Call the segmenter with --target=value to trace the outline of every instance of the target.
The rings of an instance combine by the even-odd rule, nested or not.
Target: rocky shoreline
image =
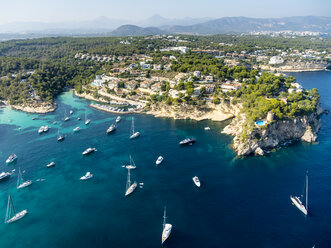
[[[282,120],[278,120],[270,122],[263,127],[254,127],[245,131],[243,127],[245,127],[245,117],[241,116],[237,116],[229,125],[225,127],[222,133],[234,136],[232,147],[236,152],[238,156],[257,155],[264,156],[266,151],[269,151],[281,145],[294,140],[301,140],[310,143],[316,142],[317,138],[317,134],[321,126],[320,117],[322,111],[320,107],[315,114],[314,113],[300,117]]]
[[[57,107],[57,105],[54,101],[54,103],[41,101],[33,101],[26,103],[18,105],[10,105],[7,101],[3,101],[3,103],[5,106],[9,106],[13,108],[14,109],[30,113],[36,113],[40,114],[43,113],[47,113],[55,111]]]

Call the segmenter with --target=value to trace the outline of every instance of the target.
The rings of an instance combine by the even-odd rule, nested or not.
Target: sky
[[[79,21],[91,20],[103,16],[113,19],[139,20],[146,19],[151,16],[157,14],[167,18],[173,18],[180,19],[186,17],[205,17],[218,18],[230,16],[240,16],[266,18],[293,16],[304,16],[308,15],[321,16],[331,16],[331,0],[121,0],[19,0],[0,0],[0,25],[12,22],[56,22]]]

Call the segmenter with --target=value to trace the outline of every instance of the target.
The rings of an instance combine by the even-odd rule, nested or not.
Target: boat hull
[[[139,132],[135,132],[134,134],[130,136],[130,139],[132,139],[136,138],[140,136],[140,133]]]
[[[127,196],[131,194],[132,192],[133,194],[133,192],[136,188],[137,187],[137,183],[135,181],[127,190],[125,194],[125,196]]]
[[[18,213],[10,219],[5,222],[5,223],[9,224],[19,220],[23,218],[28,212],[27,210],[24,210]]]
[[[298,197],[294,196],[290,196],[290,198],[292,202],[300,211],[306,215],[308,214],[308,213],[305,207],[301,202]]]
[[[168,224],[165,224],[162,234],[162,244],[168,239],[171,233],[172,227],[172,225],[167,223]]]
[[[24,182],[18,186],[17,185],[17,189],[19,189],[27,187],[31,185],[32,183],[32,181],[30,180],[25,182]]]

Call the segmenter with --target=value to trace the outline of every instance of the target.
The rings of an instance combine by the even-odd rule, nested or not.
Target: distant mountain
[[[275,18],[258,18],[236,17],[226,17],[217,19],[205,18],[196,18],[168,19],[157,15],[155,15],[145,20],[137,21],[133,21],[121,19],[110,19],[107,17],[100,17],[90,21],[51,23],[33,22],[19,22],[0,25],[0,33],[13,34],[32,34],[46,36],[53,35],[57,36],[62,35],[70,35],[74,36],[79,35],[83,36],[98,35],[114,35],[118,36],[137,35],[146,35],[170,33],[175,34],[191,34],[202,35],[232,33],[248,33],[254,31],[282,31],[286,30],[295,31],[306,31],[319,32],[331,34],[331,17],[319,17],[309,16],[297,17]]]
[[[141,36],[150,35],[163,34],[166,32],[154,27],[149,27],[143,28],[138,26],[132,25],[123,25],[118,28],[110,33],[113,36]]]
[[[297,17],[275,18],[258,18],[236,17],[227,17],[221,18],[198,24],[186,26],[173,26],[164,28],[163,30],[169,33],[192,34],[206,35],[209,34],[236,33],[247,33],[253,31],[282,31],[286,30],[297,31],[307,31],[331,33],[331,17],[321,17],[306,16],[302,17]]]

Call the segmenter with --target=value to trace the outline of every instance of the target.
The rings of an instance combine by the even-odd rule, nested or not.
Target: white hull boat
[[[28,212],[27,210],[19,211],[21,212],[16,213],[12,200],[10,195],[9,194],[8,201],[6,215],[4,223],[9,224],[19,220],[23,218]]]
[[[121,117],[119,115],[116,119],[116,123],[119,123],[121,121]]]
[[[6,161],[7,165],[8,164],[13,162],[18,158],[16,154],[11,154]]]
[[[308,171],[306,174],[305,191],[305,195],[306,201],[305,206],[300,198],[301,197],[293,196],[291,194],[290,198],[292,202],[300,211],[306,215],[308,215]],[[303,195],[302,196],[303,198]]]
[[[0,180],[2,180],[7,178],[12,174],[9,172],[3,172],[1,173],[0,174]]]
[[[82,152],[82,155],[86,155],[92,153],[96,151],[96,148],[87,148],[86,150]]]
[[[172,229],[172,225],[168,223],[166,223],[166,206],[164,209],[164,217],[163,215],[164,220],[163,224],[162,239],[162,244],[168,239],[171,233]]]
[[[132,117],[132,121],[131,132],[130,139],[132,139],[136,138],[140,136],[140,132],[135,132],[134,127],[134,117]]]
[[[116,129],[116,127],[113,123],[107,130],[107,134],[114,132]]]
[[[46,165],[47,168],[54,167],[55,166],[55,162],[52,162]]]
[[[199,178],[196,176],[195,175],[192,179],[194,183],[197,187],[200,187],[201,185]]]
[[[22,175],[20,168],[19,169],[19,170],[17,182],[17,189],[19,189],[27,187],[31,185],[32,183],[32,181],[30,180],[24,181]]]
[[[72,130],[75,132],[79,132],[81,130],[80,127],[77,127]]]
[[[93,178],[93,174],[92,174],[89,172],[88,171],[85,175],[80,178],[80,180],[87,180]]]
[[[162,163],[164,159],[162,156],[159,156],[157,160],[156,161],[156,165],[158,165]]]

